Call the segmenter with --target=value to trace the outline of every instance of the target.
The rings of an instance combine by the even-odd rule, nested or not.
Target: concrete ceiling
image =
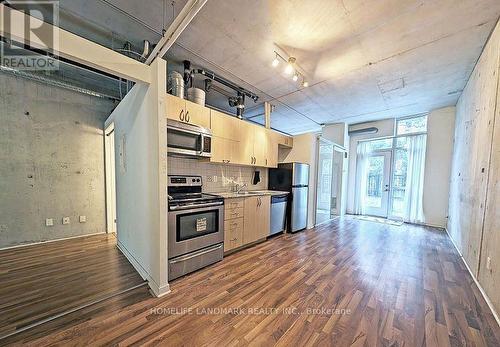
[[[257,93],[261,101],[270,101],[277,106],[272,115],[272,127],[293,134],[319,130],[321,124],[345,121],[351,123],[421,113],[436,108],[455,104],[500,13],[500,0],[311,0],[307,1],[299,0],[209,0],[204,7],[167,54],[166,58],[173,63],[187,59],[198,65],[212,70]],[[130,41],[136,51],[140,51],[142,39],[158,42],[163,27],[170,23],[173,14],[179,13],[186,0],[176,0],[173,13],[170,1],[150,0],[146,3],[132,0],[60,0],[61,27],[112,48],[120,48],[124,41]],[[283,66],[272,68],[271,64],[276,46],[297,58],[297,62],[311,86],[304,89],[281,73]],[[226,100],[209,93],[207,102],[224,108]],[[261,112],[256,106],[249,114]]]
[[[178,44],[167,54],[168,58],[181,60],[186,58],[231,78],[245,82],[277,106],[272,118],[274,127],[293,134],[319,129],[319,124],[345,121],[351,123],[426,112],[434,108],[455,104],[500,13],[500,0],[446,0],[436,1],[390,0],[379,1],[365,0],[278,0],[272,1],[210,0],[178,40]],[[281,73],[282,68],[273,68],[270,64],[277,45],[296,58],[312,86],[303,88]]]

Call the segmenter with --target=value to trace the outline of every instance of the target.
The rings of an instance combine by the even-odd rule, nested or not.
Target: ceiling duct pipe
[[[221,76],[217,75],[213,72],[202,69],[195,69],[189,70],[190,66],[190,61],[183,61],[184,67],[184,76],[186,80],[186,73],[190,71],[189,75],[189,79],[186,81],[189,86],[192,86],[192,82],[194,75],[200,74],[206,77],[205,82],[205,90],[208,92],[211,86],[210,80],[214,81],[223,85],[237,92],[237,96],[229,97],[228,102],[231,107],[236,107],[236,114],[238,118],[242,119],[245,107],[245,99],[248,95],[255,103],[259,98],[257,95],[237,85]]]
[[[191,79],[195,74],[200,74],[210,79],[234,90],[239,93],[247,96],[251,98],[255,103],[260,98],[255,94],[237,85],[221,76],[217,75],[213,72],[202,69],[192,69],[190,75]]]

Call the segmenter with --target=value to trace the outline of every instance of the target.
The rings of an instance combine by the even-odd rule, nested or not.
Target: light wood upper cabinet
[[[270,206],[271,196],[257,196],[255,197],[246,197],[244,203],[244,215],[243,238],[243,244],[251,243],[269,236],[270,226]]]
[[[186,120],[188,123],[197,125],[206,128],[210,128],[210,109],[185,99],[186,107],[185,106],[186,114]]]
[[[166,114],[167,118],[170,118],[179,121],[183,121],[185,113],[185,100],[183,99],[170,94],[166,94]]]
[[[206,128],[210,128],[210,109],[187,100],[178,97],[170,94],[166,94],[166,114],[167,118],[169,118],[186,123],[201,126]]]
[[[255,139],[254,126],[247,122],[240,120],[240,133],[239,133],[241,140],[240,154],[238,159],[240,164],[247,165],[254,165],[254,145]]]
[[[211,123],[210,127],[212,131],[212,156],[210,160],[212,162],[229,163],[240,164],[240,152],[241,145],[239,133],[239,120],[230,118],[222,113],[211,109]]]
[[[288,146],[291,141],[291,137],[283,135],[273,130],[267,129],[262,126],[245,121],[239,119],[211,109],[210,116],[211,120],[210,125],[213,134],[212,145],[212,162],[229,163],[243,165],[249,165],[263,167],[277,167],[278,161],[278,146],[284,143]]]

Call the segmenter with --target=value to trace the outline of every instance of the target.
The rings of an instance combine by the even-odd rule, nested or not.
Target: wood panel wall
[[[500,106],[498,93],[500,57],[500,26],[498,22],[457,104],[457,111],[454,142],[454,150],[451,176],[448,229],[451,237],[498,312],[500,311],[500,291],[494,287],[500,284],[500,219],[499,215],[500,205],[500,117],[499,112]],[[493,270],[486,269],[486,260],[490,256]]]

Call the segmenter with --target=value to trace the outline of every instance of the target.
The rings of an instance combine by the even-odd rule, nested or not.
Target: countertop
[[[229,192],[210,193],[212,194],[220,196],[226,199],[235,198],[241,198],[255,196],[260,196],[271,195],[269,196],[278,195],[288,194],[290,193],[285,191],[263,190],[260,190],[256,191],[245,191],[241,193]]]

